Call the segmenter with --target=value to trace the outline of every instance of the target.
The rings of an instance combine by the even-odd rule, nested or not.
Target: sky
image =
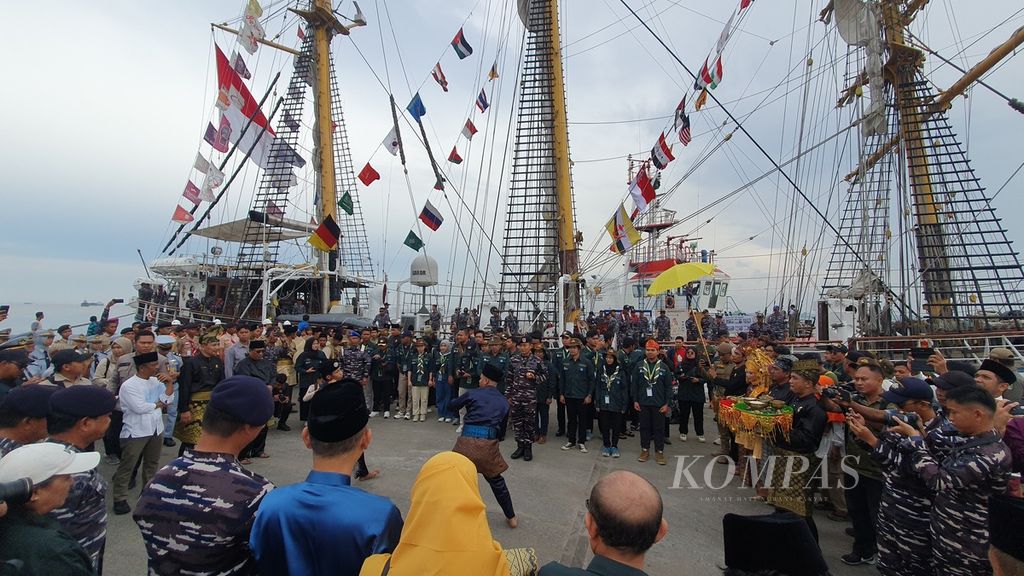
[[[0,263],[7,272],[0,300],[45,302],[130,297],[132,280],[145,275],[138,251],[148,262],[158,257],[171,229],[169,221],[197,151],[210,152],[201,137],[214,112],[213,42],[228,51],[237,47],[227,33],[211,31],[209,23],[237,19],[245,4],[240,0],[82,1],[20,2],[6,6],[8,21],[26,23],[6,30],[7,46],[0,68],[9,88],[0,92],[5,127],[0,164],[7,206],[0,217]],[[425,198],[441,208],[447,220],[439,232],[422,234],[443,275],[455,283],[472,283],[474,266],[487,263],[488,248],[478,228],[467,241],[469,209],[500,248],[510,157],[503,161],[522,28],[506,0],[367,0],[361,2],[370,24],[333,43],[355,171],[369,160],[384,177],[370,188],[358,187],[375,268],[391,280],[406,278],[413,253],[400,245]],[[576,213],[584,244],[587,273],[607,279],[618,263],[608,258],[604,224],[626,195],[626,154],[646,156],[692,80],[616,0],[562,0],[562,26]],[[824,2],[758,0],[725,51],[726,76],[716,93],[774,159],[784,161],[842,126],[842,112],[830,112],[846,69],[819,65],[846,56],[845,46],[818,44],[827,28],[813,21]],[[773,176],[679,228],[721,252],[720,266],[734,276],[732,296],[743,309],[761,308],[771,299],[765,284],[779,286],[779,251],[811,246],[817,254],[830,248],[821,223],[801,201],[792,222],[785,218],[792,192],[778,176]],[[666,186],[682,181],[666,204],[684,216],[772,167],[747,137],[738,133],[723,144],[725,113],[713,106],[694,115],[694,144],[674,147],[677,159],[661,177]],[[935,0],[914,27],[932,48],[963,66],[970,66],[1024,22],[1014,0],[986,0],[986,11],[960,10],[955,0]],[[990,194],[1008,179],[1020,160],[1014,129],[1023,119],[994,95],[980,87],[956,102],[950,116]],[[717,39],[733,3],[692,0],[628,0],[690,68],[698,68]],[[445,166],[455,187],[447,201],[429,189],[434,182],[422,147],[409,150],[409,191],[398,162],[379,147],[392,122],[384,82],[390,86],[400,107],[419,89],[428,110],[427,128],[434,154],[442,161],[455,143],[466,160],[460,167]],[[832,219],[839,205],[826,194],[853,165],[848,156],[792,164],[786,169]],[[253,71],[252,92],[261,95],[275,71],[289,68],[291,56],[265,47],[246,59]],[[219,223],[246,209],[257,174],[248,166],[212,220]],[[483,132],[470,150],[457,136],[478,92],[485,84],[492,95],[489,113],[472,117]],[[1013,58],[986,78],[989,84],[1012,96],[1024,72],[1024,58]],[[264,24],[284,45],[297,46],[295,18],[281,15]],[[993,202],[1010,227],[1020,219],[1013,204],[1021,175]],[[447,44],[461,25],[476,53],[459,62]],[[931,78],[941,89],[958,77],[957,71],[930,61]],[[428,75],[439,60],[448,76],[450,91],[444,94]],[[288,208],[299,219],[311,208],[312,195]],[[492,85],[485,83],[487,69],[497,59],[502,76]],[[1011,240],[1024,242],[1024,229],[1010,229]],[[354,13],[348,0],[337,3],[339,13]],[[823,79],[800,88],[804,73]],[[190,243],[189,248],[207,252],[210,243]],[[800,66],[810,56],[820,68]],[[492,279],[498,263],[491,255]]]

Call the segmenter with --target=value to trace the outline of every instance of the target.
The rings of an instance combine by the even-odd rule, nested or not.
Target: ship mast
[[[315,117],[316,171],[320,201],[318,205],[318,221],[322,222],[328,215],[337,221],[336,208],[337,192],[332,121],[331,59],[330,44],[335,33],[349,35],[349,29],[334,16],[330,0],[313,0],[309,10],[289,9],[305,20],[313,33],[313,63],[315,67],[314,112]],[[340,299],[340,289],[337,279],[338,253],[336,249],[321,257],[321,269],[324,273],[321,310],[327,313]]]
[[[569,275],[575,280],[579,273],[570,165],[568,135],[568,124],[566,111],[563,68],[561,53],[557,0],[551,0],[548,9],[550,13],[551,29],[551,47],[548,58],[552,73],[553,136],[557,201],[558,205],[560,273],[564,275]]]

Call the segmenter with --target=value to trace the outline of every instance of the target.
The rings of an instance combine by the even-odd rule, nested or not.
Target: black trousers
[[[855,533],[852,553],[865,558],[877,553],[876,536],[876,523],[883,486],[882,481],[860,475],[855,483],[852,476],[845,474],[844,485],[853,487],[845,489],[845,494],[848,512]]]
[[[275,404],[275,416],[278,420],[277,426],[279,427],[286,424],[288,418],[293,409],[293,403],[295,386],[286,386],[284,394],[287,396],[288,401],[284,403],[279,402]]]
[[[391,396],[394,386],[392,380],[373,380],[371,383],[373,391],[373,407],[374,411],[381,412],[390,411],[391,400]]]
[[[240,459],[254,458],[265,452],[268,427],[264,426],[258,436],[244,448],[240,455]]]
[[[565,432],[566,424],[566,407],[560,402],[556,398],[555,402],[557,406],[556,407],[556,415],[557,431],[562,434],[566,433]]]
[[[568,443],[579,444],[585,443],[586,439],[584,416],[586,407],[583,403],[583,399],[579,398],[565,398],[565,404],[567,420],[566,436]]]
[[[619,435],[623,420],[623,414],[616,411],[602,410],[598,412],[598,422],[603,441],[604,448],[617,447]]]
[[[299,386],[299,413],[300,421],[306,421],[308,418],[309,407],[309,403],[304,400],[303,399],[309,387],[309,385],[305,386]]]
[[[490,478],[484,477],[488,483],[506,518],[514,518],[515,514],[510,493],[503,477],[500,474]]]
[[[584,427],[586,431],[592,433],[594,426],[594,422],[597,417],[596,402],[592,402],[585,406],[585,425]]]
[[[695,401],[681,401],[678,402],[679,406],[679,430],[681,434],[688,434],[690,413],[692,413],[695,433],[699,436],[704,436],[704,423],[703,402]]]
[[[104,450],[107,456],[114,456],[119,458],[121,454],[120,439],[120,434],[123,424],[123,411],[116,410],[111,413],[111,419],[110,424],[103,438]]]
[[[368,475],[369,471],[365,459],[365,453],[359,457],[356,468],[354,474],[355,478],[358,479]]]
[[[550,405],[544,400],[539,400],[537,406],[537,436],[547,436],[549,427],[550,409]]]
[[[665,416],[659,411],[659,406],[647,406],[641,405],[639,412],[639,426],[642,449],[649,449],[652,439],[653,439],[656,452],[663,452],[665,443]]]

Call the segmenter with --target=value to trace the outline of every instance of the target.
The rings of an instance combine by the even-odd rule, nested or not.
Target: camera
[[[21,479],[0,483],[0,500],[9,504],[15,505],[27,502],[31,496],[33,489],[33,482],[28,478],[21,478]]]
[[[916,428],[920,420],[919,414],[912,412],[901,412],[895,409],[885,410],[885,422],[887,426],[895,426],[897,421],[902,421]]]
[[[851,402],[853,393],[848,387],[840,385],[827,387],[822,389],[822,395],[834,401],[838,401]]]

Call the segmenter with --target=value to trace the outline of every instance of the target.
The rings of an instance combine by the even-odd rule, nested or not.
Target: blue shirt
[[[469,390],[449,403],[449,408],[453,413],[465,407],[467,411],[463,424],[495,427],[500,425],[509,411],[509,402],[494,385]]]
[[[357,575],[365,559],[374,554],[392,552],[398,543],[404,522],[397,507],[388,499],[351,486],[351,478],[347,475],[313,470],[305,482],[276,489],[265,497],[257,512],[250,540],[250,546],[256,559],[259,573],[278,576]]]

